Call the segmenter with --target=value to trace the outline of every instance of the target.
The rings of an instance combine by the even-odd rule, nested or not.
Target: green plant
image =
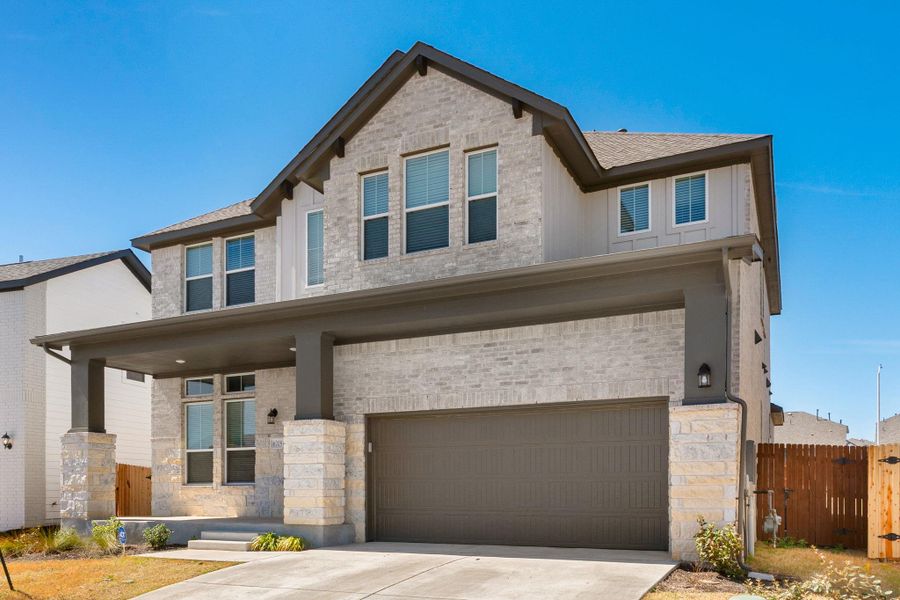
[[[805,589],[810,592],[824,596],[833,600],[884,600],[890,598],[892,592],[881,587],[881,581],[861,567],[846,561],[840,566],[836,564],[820,551],[816,549],[816,554],[822,565],[822,571],[817,573],[806,582]]]
[[[12,557],[18,557],[28,553],[28,546],[20,536],[16,535],[9,535],[0,538],[0,548],[5,556]]]
[[[277,551],[288,551],[295,552],[304,550],[306,545],[305,541],[302,537],[292,536],[279,536],[276,546]]]
[[[742,541],[733,524],[719,528],[705,520],[702,516],[698,516],[699,531],[694,537],[697,551],[702,565],[732,579],[741,580],[745,579],[745,571],[740,567],[739,559],[742,549]]]
[[[108,552],[114,551],[120,548],[118,540],[118,528],[123,524],[116,516],[112,516],[104,522],[99,522],[93,525],[91,536],[94,543],[101,551]]]
[[[748,593],[769,600],[804,600],[809,597],[805,585],[801,582],[794,582],[788,583],[774,582],[768,585],[758,581],[752,581],[747,586]]]
[[[148,528],[143,531],[143,537],[146,543],[152,548],[157,550],[165,547],[167,544],[172,532],[165,524],[161,523]]]
[[[278,537],[274,532],[268,532],[260,535],[253,539],[251,543],[251,550],[256,551],[273,551],[277,549]]]
[[[807,541],[801,538],[794,538],[790,536],[786,536],[781,538],[778,538],[777,543],[777,548],[806,548],[810,546]]]
[[[64,552],[84,547],[85,542],[74,528],[60,528],[54,532],[53,541],[56,552]]]

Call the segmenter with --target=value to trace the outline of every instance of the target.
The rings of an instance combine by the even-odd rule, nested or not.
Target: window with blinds
[[[225,460],[226,483],[253,483],[255,479],[255,444],[256,422],[256,400],[235,400],[225,402],[226,433]]]
[[[474,243],[497,240],[497,149],[472,153],[467,156],[467,243]]]
[[[322,210],[307,213],[307,266],[306,283],[307,287],[321,285],[324,283],[324,215]]]
[[[643,184],[619,189],[619,234],[625,234],[650,230],[650,184]]]
[[[255,237],[251,235],[226,240],[225,244],[226,264],[225,272],[226,286],[226,306],[231,306],[255,302]]]
[[[382,258],[388,256],[389,229],[388,204],[388,173],[384,172],[363,177],[362,181],[363,231],[363,260]]]
[[[405,164],[405,252],[411,253],[449,246],[449,151],[446,150],[408,158]]]
[[[677,178],[674,183],[675,193],[675,225],[680,225],[705,221],[707,217],[707,206],[706,173]]]
[[[186,247],[185,252],[185,312],[211,309],[213,292],[212,277],[212,243]]]
[[[185,424],[186,472],[185,481],[189,484],[211,484],[213,479],[213,405],[210,401],[201,403],[191,403],[185,405]]]

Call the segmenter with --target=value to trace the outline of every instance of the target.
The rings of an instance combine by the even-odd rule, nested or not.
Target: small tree
[[[734,526],[730,524],[720,528],[706,521],[702,516],[698,516],[699,531],[694,537],[697,551],[702,565],[732,579],[739,580],[745,579],[746,575],[739,561],[742,550],[742,541]]]

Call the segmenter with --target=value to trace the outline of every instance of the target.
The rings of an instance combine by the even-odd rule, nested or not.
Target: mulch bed
[[[743,585],[713,572],[684,570],[680,568],[675,570],[664,580],[655,587],[653,591],[676,593],[699,592],[726,592],[743,593],[745,589]]]
[[[95,549],[89,548],[84,548],[66,551],[54,554],[32,553],[16,557],[5,557],[8,562],[15,561],[38,561],[101,558],[108,556],[126,556],[146,553],[154,551],[149,546],[141,545],[126,545],[123,552],[121,549],[111,553],[105,553]]]

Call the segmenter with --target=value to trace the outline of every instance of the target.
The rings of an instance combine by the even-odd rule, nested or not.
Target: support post
[[[89,432],[70,432],[62,436],[60,469],[61,473],[60,506],[60,514],[63,526],[71,526],[83,531],[89,530],[90,520],[107,518],[115,513],[116,462],[115,457],[115,446],[116,436],[112,434]]]
[[[105,359],[83,358],[74,355],[71,362],[71,409],[72,419],[70,432],[84,432],[105,433],[105,371]]]
[[[714,284],[685,289],[684,405],[725,402],[726,369],[728,363],[726,359],[727,347],[727,307],[724,284]],[[698,372],[705,363],[710,369],[710,386],[701,388],[698,384]]]
[[[295,334],[296,364],[296,393],[295,420],[309,419],[333,419],[333,347],[334,337],[330,334],[318,331],[302,331]]]

